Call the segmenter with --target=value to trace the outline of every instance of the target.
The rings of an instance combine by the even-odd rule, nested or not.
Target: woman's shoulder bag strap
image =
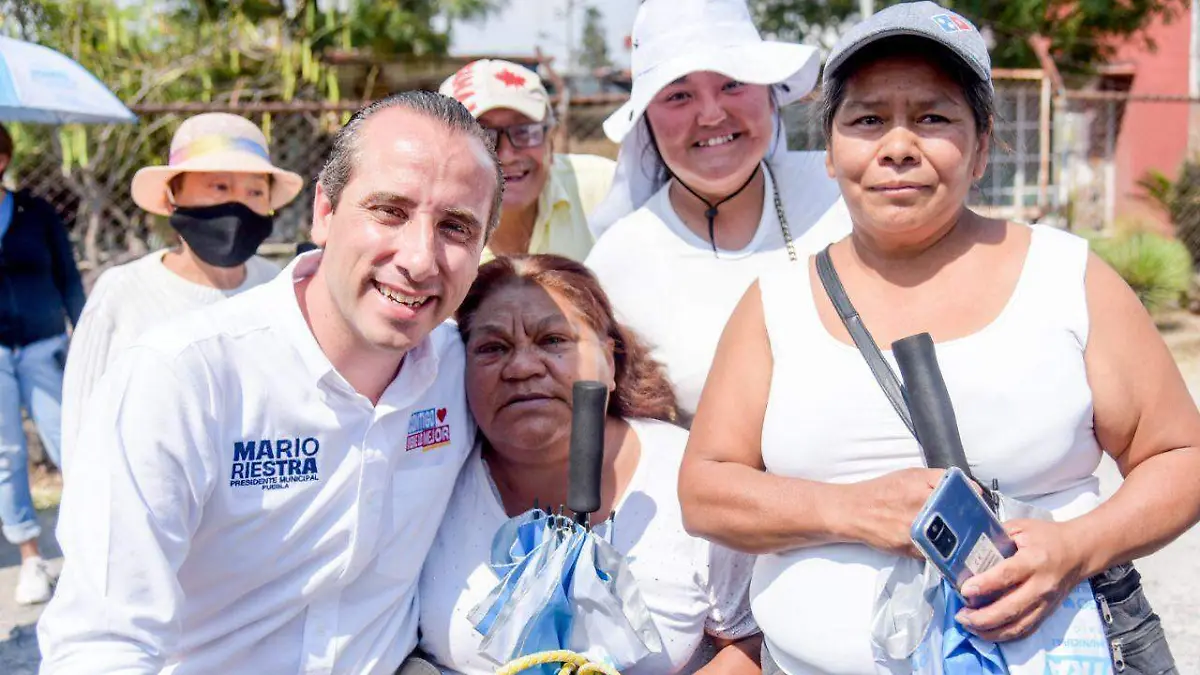
[[[911,433],[916,437],[916,433],[908,407],[905,401],[902,385],[886,360],[849,299],[832,264],[828,246],[816,254],[816,269],[820,280],[838,315],[867,364],[869,368],[895,410]]]

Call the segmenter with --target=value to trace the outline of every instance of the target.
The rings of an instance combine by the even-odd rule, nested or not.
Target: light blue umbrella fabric
[[[500,580],[490,594],[470,611],[468,618],[484,638],[479,650],[499,665],[537,652],[568,649],[621,670],[662,649],[661,638],[622,555],[612,545],[610,540],[571,521],[536,509],[509,520],[493,538],[491,566]],[[546,675],[554,675],[559,668],[550,664],[534,671]]]
[[[60,53],[41,45],[0,36],[0,120],[49,124],[134,122],[137,118],[107,87],[76,62]]]
[[[964,607],[964,603],[952,589],[949,582],[943,580],[941,585],[945,606],[942,635],[943,675],[1007,675],[1009,671],[999,646],[972,634],[965,630],[955,619],[958,612]]]

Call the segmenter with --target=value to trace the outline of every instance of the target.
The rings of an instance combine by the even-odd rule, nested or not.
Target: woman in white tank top
[[[992,85],[984,40],[966,20],[929,2],[892,6],[846,35],[827,61],[825,87],[828,169],[839,183],[854,222],[852,236],[831,246],[832,260],[866,327],[880,346],[920,332],[932,333],[974,475],[1008,494],[1052,510],[1057,522],[1015,521],[1007,525],[1019,553],[965,585],[969,597],[1000,593],[995,603],[957,616],[965,628],[991,641],[1005,641],[1030,633],[1077,583],[1168,544],[1200,517],[1200,416],[1164,343],[1132,291],[1077,238],[1063,232],[984,218],[965,207],[971,184],[984,174],[991,137]],[[909,527],[942,474],[923,467],[921,450],[877,383],[826,296],[811,261],[765,275],[744,296],[726,327],[695,418],[680,479],[683,514],[688,531],[759,556],[751,593],[753,610],[773,659],[786,673],[874,673],[870,626],[878,574],[902,556],[920,557],[909,539]],[[1094,472],[1104,450],[1114,457],[1127,480],[1102,507]]]

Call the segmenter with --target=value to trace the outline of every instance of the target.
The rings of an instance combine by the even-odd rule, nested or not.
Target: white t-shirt
[[[294,282],[316,272],[321,252],[303,255],[272,282],[147,332],[119,356],[85,407],[80,434],[90,441],[65,492],[57,531],[66,561],[58,589],[37,627],[45,675],[108,673],[257,675],[263,673],[328,673],[332,675],[391,675],[416,644],[418,617],[416,597],[420,569],[475,435],[465,396],[463,344],[454,325],[442,325],[408,352],[399,373],[374,406],[338,373],[315,340],[297,302]]]
[[[990,325],[969,336],[937,344],[936,351],[973,473],[988,485],[995,478],[1004,493],[1051,511],[1059,521],[1081,515],[1099,503],[1098,480],[1093,476],[1102,454],[1094,434],[1092,400],[1084,359],[1089,327],[1084,279],[1089,247],[1084,240],[1060,231],[1036,226],[1020,279],[1004,310]],[[924,467],[920,447],[887,399],[857,348],[834,338],[821,323],[813,296],[825,292],[804,266],[774,272],[760,279],[764,314],[775,366],[762,433],[762,458],[769,473],[829,483],[861,482],[903,469]],[[896,557],[860,544],[832,544],[758,556],[753,579],[752,606],[774,660],[790,675],[870,675],[875,673],[870,637],[878,574],[895,563]],[[883,355],[898,373],[890,350]]]
[[[670,205],[669,184],[656,193],[642,208],[617,222],[600,237],[585,263],[597,274],[620,320],[650,344],[653,358],[664,364],[683,412],[694,414],[724,326],[740,298],[759,275],[778,266],[802,265],[809,255],[850,233],[851,221],[836,183],[826,175],[823,152],[790,152],[771,163],[779,183],[780,197],[799,261],[790,262],[774,204],[773,183],[767,173],[762,219],[754,237],[745,248],[735,251],[720,249],[715,256],[710,244],[688,229]]]
[[[633,477],[616,509],[613,546],[625,556],[644,600],[664,642],[664,650],[623,671],[627,675],[667,675],[694,670],[693,659],[706,631],[721,638],[736,639],[754,634],[758,629],[750,614],[747,595],[753,558],[687,535],[683,528],[677,491],[678,473],[688,433],[678,427],[651,420],[628,420],[641,444],[641,456]],[[467,618],[469,611],[487,596],[500,580],[487,564],[496,532],[508,519],[478,448],[470,457],[460,475],[442,525],[423,569],[420,584],[421,646],[445,671],[476,675],[492,675],[499,666],[478,652],[482,637]]]
[[[62,406],[62,463],[65,470],[73,453],[83,406],[98,381],[120,352],[148,329],[188,312],[236,295],[268,281],[278,274],[279,268],[264,258],[255,256],[246,261],[246,278],[238,288],[224,290],[192,282],[169,270],[162,262],[167,250],[159,250],[129,263],[108,269],[98,279],[88,298],[78,324],[73,331],[64,376]]]

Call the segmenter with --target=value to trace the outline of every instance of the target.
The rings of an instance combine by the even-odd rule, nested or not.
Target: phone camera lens
[[[926,533],[935,550],[944,558],[948,559],[953,553],[957,545],[957,538],[954,534],[946,525],[940,516],[935,516],[926,529]]]
[[[936,540],[945,528],[944,523],[940,517],[935,517],[928,527],[927,530],[927,535],[932,540]]]

